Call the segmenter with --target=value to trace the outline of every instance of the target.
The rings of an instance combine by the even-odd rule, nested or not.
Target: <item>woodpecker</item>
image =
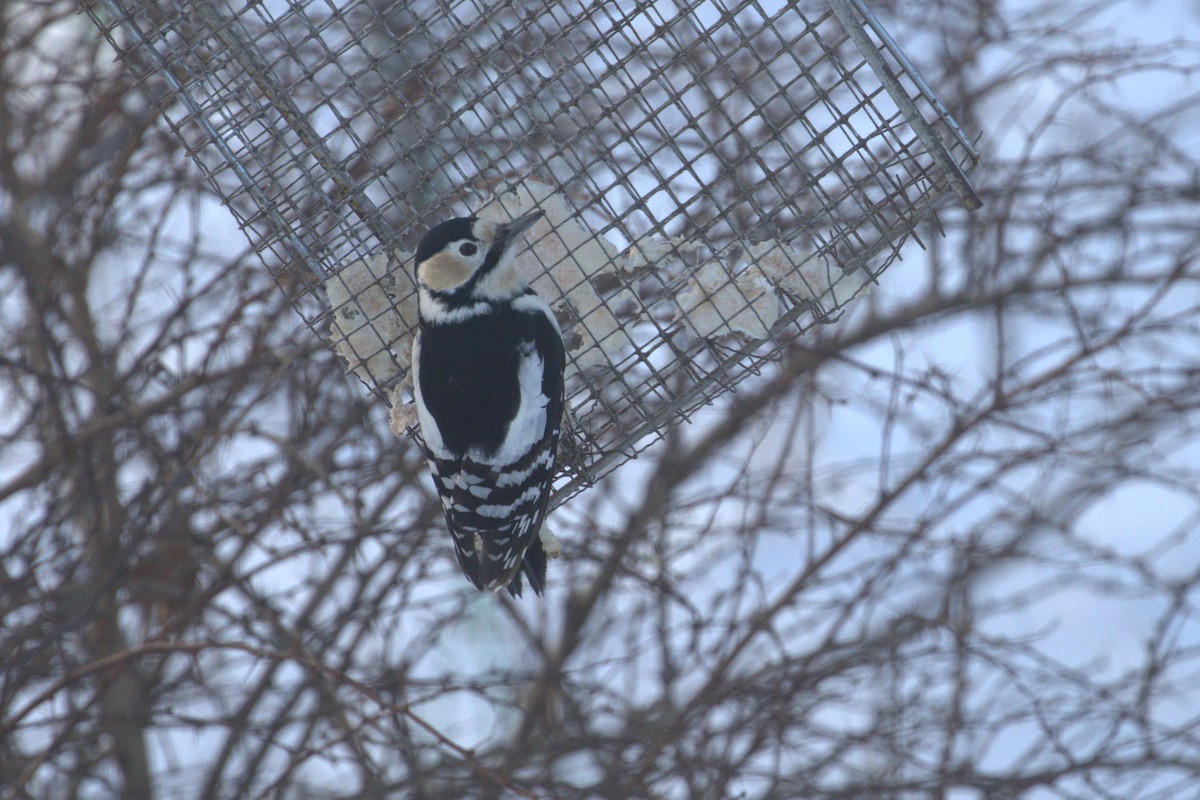
[[[425,452],[462,571],[478,589],[507,590],[515,597],[522,593],[522,572],[537,595],[544,591],[547,558],[539,534],[547,509],[563,410],[565,353],[561,333],[552,310],[517,273],[513,260],[524,233],[543,213],[536,210],[505,224],[468,217],[452,219],[434,226],[421,239],[415,257],[419,318],[412,359],[416,406]]]

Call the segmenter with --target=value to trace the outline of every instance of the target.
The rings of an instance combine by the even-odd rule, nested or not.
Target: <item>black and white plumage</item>
[[[502,225],[471,217],[448,220],[430,229],[418,245],[415,268],[419,295],[419,328],[414,341],[412,359],[417,411],[427,457],[462,570],[477,588],[522,593],[522,572],[538,595],[544,590],[547,557],[539,534],[547,508],[562,417],[565,355],[561,334],[551,309],[520,277],[512,261],[523,232],[542,215],[539,210]]]

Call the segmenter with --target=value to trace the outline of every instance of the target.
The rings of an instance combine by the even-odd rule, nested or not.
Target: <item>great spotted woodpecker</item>
[[[420,325],[414,341],[412,359],[416,406],[426,454],[462,570],[477,588],[521,594],[522,572],[537,595],[544,591],[547,557],[539,534],[547,509],[563,410],[565,353],[561,334],[552,310],[520,277],[512,261],[524,233],[543,214],[539,210],[502,224],[469,217],[452,219],[432,227],[419,242],[415,261]]]

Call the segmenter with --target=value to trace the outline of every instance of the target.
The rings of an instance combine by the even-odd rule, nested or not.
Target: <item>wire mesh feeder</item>
[[[429,224],[471,211],[503,220],[535,207],[544,210],[520,266],[559,315],[568,349],[568,416],[559,455],[558,503],[645,447],[774,355],[799,331],[831,318],[889,265],[914,226],[948,199],[972,209],[980,204],[965,177],[978,159],[974,149],[874,16],[857,0],[812,0],[804,3],[722,0],[622,3],[531,0],[498,6],[480,0],[257,2],[92,0],[88,12],[166,106],[168,121],[234,213],[310,328],[330,338],[353,372],[391,405],[397,433],[416,423],[406,408],[409,341],[416,320],[411,248]]]

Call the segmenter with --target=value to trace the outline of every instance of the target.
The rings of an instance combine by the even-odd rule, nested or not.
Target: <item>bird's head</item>
[[[432,227],[422,238],[417,248],[415,270],[422,301],[435,300],[442,306],[451,307],[490,301],[504,301],[518,296],[525,291],[525,283],[516,270],[513,260],[523,233],[544,213],[540,211],[533,211],[506,223],[498,223],[471,217],[454,218]]]

